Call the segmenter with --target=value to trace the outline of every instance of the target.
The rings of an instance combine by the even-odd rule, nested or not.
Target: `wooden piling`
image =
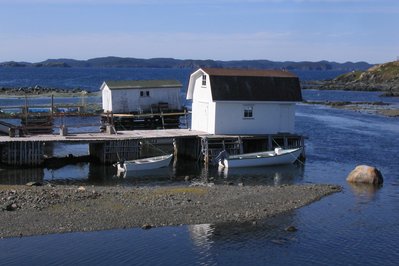
[[[106,164],[111,164],[121,160],[131,160],[139,158],[139,141],[136,139],[129,140],[113,140],[96,143],[89,143],[89,154],[94,157],[98,159],[99,162]]]
[[[182,137],[178,138],[175,138],[174,141],[175,155],[179,158],[183,158],[195,160],[199,160],[201,156],[201,147],[200,138],[196,137]]]
[[[102,133],[69,134],[65,136],[55,135],[35,135],[17,138],[13,137],[0,136],[0,163],[15,166],[25,165],[36,166],[40,166],[44,160],[44,144],[61,142],[66,143],[84,143],[89,145],[89,150],[90,156],[94,157],[98,162],[105,164],[111,164],[121,160],[128,160],[159,155],[158,151],[162,149],[167,153],[172,152],[173,146],[176,157],[193,159],[198,161],[202,160],[207,164],[224,149],[230,154],[239,154],[271,150],[277,147],[286,148],[304,147],[304,137],[299,135],[289,134],[285,133],[268,135],[243,135],[239,136],[227,135],[211,135],[204,132],[195,131],[184,129],[166,129],[164,130],[157,130],[125,131],[110,135]],[[156,146],[156,149],[149,149],[148,142],[152,146]],[[302,157],[305,157],[304,151]]]
[[[270,150],[279,147],[286,149],[300,147],[304,147],[303,137],[298,135],[288,134],[270,134],[272,135],[254,136],[205,136],[201,137],[201,153],[205,164],[211,162],[221,151],[225,150],[229,154],[236,154],[249,153]]]
[[[44,158],[44,152],[43,145],[44,143],[40,141],[23,141],[25,142],[11,141],[13,142],[8,142],[1,145],[1,162],[7,165],[18,166],[32,166],[39,165],[43,162]]]

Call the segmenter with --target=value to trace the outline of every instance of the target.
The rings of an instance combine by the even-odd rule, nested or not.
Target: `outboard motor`
[[[226,150],[222,150],[217,156],[212,159],[212,164],[215,165],[221,163],[223,163],[225,159],[227,159],[229,155],[227,151]]]

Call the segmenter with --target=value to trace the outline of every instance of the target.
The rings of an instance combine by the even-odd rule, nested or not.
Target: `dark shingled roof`
[[[291,73],[286,71],[272,70],[251,70],[229,69],[208,69],[204,68],[203,71],[207,73],[210,77],[212,96],[214,101],[284,101],[293,102],[302,101],[301,91],[298,77]]]
[[[110,89],[132,89],[151,88],[169,88],[182,87],[182,85],[179,81],[173,80],[122,80],[118,81],[105,81],[105,82],[109,88]]]

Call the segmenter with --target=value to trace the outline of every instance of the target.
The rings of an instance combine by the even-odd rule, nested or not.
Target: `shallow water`
[[[399,147],[399,118],[392,118],[352,111],[333,109],[325,106],[297,105],[296,131],[307,136],[306,145],[307,159],[304,166],[240,169],[222,172],[215,168],[205,169],[186,162],[177,162],[176,167],[141,178],[119,178],[113,175],[113,168],[95,167],[85,164],[43,173],[27,169],[20,173],[0,172],[0,183],[23,183],[28,175],[28,171],[42,179],[58,182],[79,182],[92,184],[137,186],[166,185],[185,182],[185,176],[193,177],[195,182],[234,183],[272,185],[310,183],[326,183],[342,185],[343,192],[326,197],[310,205],[282,215],[253,224],[211,224],[156,228],[149,230],[136,229],[114,230],[99,232],[56,234],[44,236],[4,239],[0,240],[0,264],[11,265],[69,264],[130,265],[280,265],[396,265],[399,260]],[[349,172],[358,164],[370,164],[380,169],[384,177],[384,183],[382,187],[358,186],[350,185],[345,180]],[[315,98],[345,100],[351,99],[384,100],[374,93],[305,91],[304,96],[311,101]],[[284,230],[290,224],[299,230],[291,233]],[[399,103],[399,98],[389,98],[391,102]],[[80,147],[81,151],[85,152],[85,147]]]
[[[302,183],[329,183],[343,186],[343,192],[329,196],[308,206],[274,218],[261,221],[257,224],[218,224],[157,228],[146,231],[141,229],[114,230],[99,232],[59,234],[54,235],[6,239],[0,240],[1,260],[8,265],[39,264],[80,264],[119,265],[123,264],[146,265],[214,265],[225,264],[240,265],[244,264],[261,265],[395,265],[399,258],[399,152],[399,145],[395,140],[399,134],[399,120],[349,111],[303,105],[298,107],[297,116],[298,131],[308,136],[306,143],[307,160],[304,167],[293,166],[287,167],[242,169],[225,173],[212,169],[206,171],[200,168],[189,171],[179,170],[170,176],[148,177],[144,179],[117,179],[116,183],[127,185],[165,185],[184,181],[183,174],[197,175],[199,181],[225,182],[272,185]],[[385,179],[384,185],[379,188],[349,185],[345,180],[348,173],[358,164],[370,164],[380,169]],[[290,233],[283,230],[290,225],[297,227],[298,231]]]

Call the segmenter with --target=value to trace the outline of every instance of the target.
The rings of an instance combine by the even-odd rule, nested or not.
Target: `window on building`
[[[202,86],[206,86],[206,75],[202,75]]]
[[[247,118],[253,118],[253,106],[244,106],[244,116],[242,117]]]
[[[150,95],[150,91],[140,91],[140,97],[149,97]]]

